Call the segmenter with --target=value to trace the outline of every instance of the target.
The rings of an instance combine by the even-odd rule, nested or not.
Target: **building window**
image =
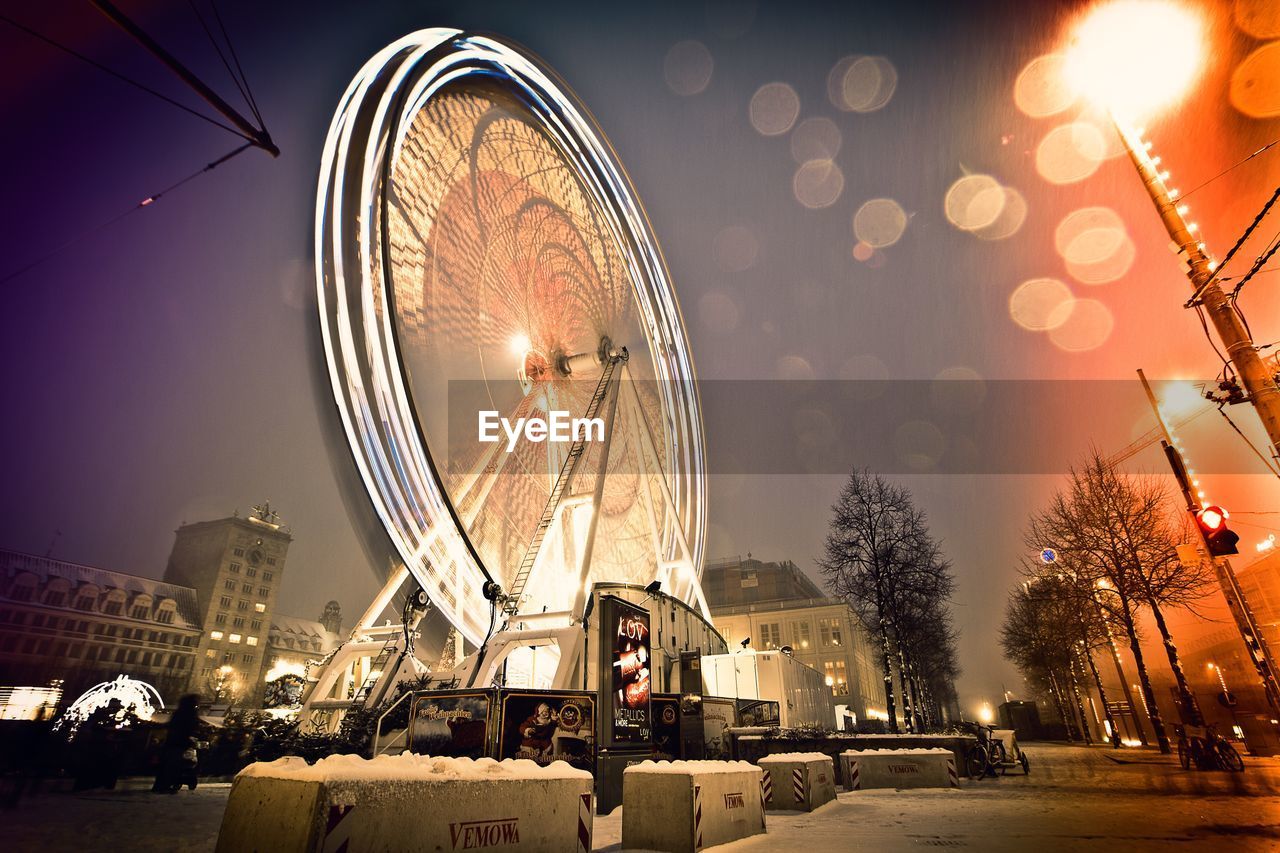
[[[242,593],[247,594],[251,594],[253,589],[252,584],[246,583],[241,585],[241,589]]]
[[[269,588],[263,587],[258,588],[258,593],[260,597],[265,598],[269,596],[270,592]]]
[[[227,613],[218,613],[215,618],[215,624],[222,625],[226,624],[227,617]]]
[[[740,584],[741,588],[757,588],[759,585],[757,572],[753,570],[741,573]]]
[[[848,687],[845,661],[841,660],[824,662],[824,667],[826,678],[830,685],[832,694],[836,696],[848,695]]]
[[[173,621],[174,611],[168,608],[162,608],[156,612],[156,620],[163,624],[172,624]]]
[[[237,604],[237,608],[242,611],[248,610],[250,602],[242,599]]]
[[[216,649],[212,648],[207,648],[205,654],[206,658],[210,658],[211,659],[215,657],[217,653]]]
[[[230,591],[234,591],[236,587],[236,581],[233,579],[229,579],[224,582],[224,589]]]
[[[823,647],[837,647],[842,646],[841,621],[838,617],[819,619],[820,638]]]
[[[104,614],[114,616],[121,615],[123,608],[123,602],[117,599],[109,599],[105,604],[103,608]]]
[[[254,630],[260,630],[262,626],[262,621],[259,619],[254,619],[251,623],[251,628]]]
[[[811,624],[807,621],[793,623],[792,627],[793,639],[792,643],[795,648],[801,650],[806,650],[810,648],[811,644]]]
[[[761,646],[763,650],[777,649],[782,645],[780,623],[762,623],[760,626],[761,642]]]
[[[257,573],[257,569],[251,566],[245,572],[247,577],[256,577]]]
[[[272,565],[272,566],[276,565],[276,557],[268,557],[266,561],[268,565]]]
[[[241,640],[241,634],[233,633],[229,635],[228,641],[233,644],[238,644]]]
[[[210,638],[213,640],[221,640],[224,636],[223,631],[215,630],[210,632]]]
[[[48,590],[45,595],[44,603],[49,606],[54,607],[62,607],[65,599],[65,593],[60,590]]]
[[[271,582],[273,579],[273,572],[269,571],[264,571],[263,576],[263,582]]]
[[[259,602],[255,604],[254,608],[256,612],[261,613],[265,612],[266,607],[264,603]]]
[[[234,556],[240,557],[244,557],[244,548],[234,548],[233,551]]]
[[[231,596],[220,596],[220,606],[225,608],[229,608],[231,604]]]
[[[241,563],[232,562],[229,566],[230,572],[235,573],[239,573],[241,569]]]
[[[241,616],[238,616],[233,619],[232,623],[233,627],[239,628],[243,627],[245,622],[245,618]]]
[[[258,643],[258,637],[254,636],[248,636],[246,639],[246,644],[249,646],[256,646]]]
[[[135,605],[131,611],[131,618],[138,619],[146,619],[149,617],[150,611],[149,607],[145,605]]]
[[[243,663],[248,664],[252,663],[253,659],[253,654],[243,654],[242,659]]]

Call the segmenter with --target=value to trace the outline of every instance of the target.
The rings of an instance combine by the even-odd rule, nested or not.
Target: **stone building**
[[[887,719],[882,676],[875,646],[856,615],[844,603],[823,596],[818,587],[793,562],[767,563],[749,557],[745,560],[734,558],[712,561],[704,572],[704,590],[714,623],[732,650],[749,638],[748,648],[763,651],[789,647],[793,657],[825,675],[837,706],[842,706],[858,722]]]
[[[267,503],[248,515],[182,525],[175,533],[175,541],[163,576],[167,582],[192,587],[197,593],[199,620],[204,629],[198,645],[196,669],[191,684],[192,691],[221,700],[233,700],[252,705],[261,699],[264,655],[268,629],[292,537]]]
[[[340,643],[341,611],[336,601],[329,601],[319,621],[277,614],[271,619],[260,682],[265,682],[286,673],[302,675],[305,671],[309,661],[319,660],[335,648]]]
[[[84,565],[11,551],[0,551],[0,687],[41,687],[60,680],[64,696],[73,698],[94,685],[124,673],[154,685],[168,703],[186,691],[192,678],[202,633],[197,591],[188,587]]]

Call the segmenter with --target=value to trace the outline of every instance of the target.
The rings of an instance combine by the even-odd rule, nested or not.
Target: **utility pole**
[[[1184,217],[1185,209],[1176,203],[1176,190],[1169,190],[1155,160],[1148,153],[1149,143],[1143,142],[1138,132],[1113,119],[1115,125],[1167,232],[1187,266],[1187,275],[1195,292],[1191,304],[1203,305],[1227,353],[1228,357],[1267,433],[1273,458],[1280,461],[1280,390],[1273,372],[1259,355],[1239,314],[1214,278],[1215,263],[1207,256],[1204,243],[1194,233],[1196,226],[1189,224]]]
[[[265,151],[275,158],[281,153],[265,129],[252,123],[231,106],[198,77],[114,5],[106,0],[90,0],[106,17],[130,35],[216,110],[230,121],[251,144]]]
[[[1184,461],[1172,442],[1172,437],[1159,409],[1158,402],[1143,372],[1140,368],[1137,372],[1164,435],[1163,449],[1185,500],[1193,525],[1200,537],[1204,552],[1214,567],[1220,588],[1251,658],[1272,709],[1280,711],[1280,690],[1274,660],[1227,558],[1213,556],[1203,530],[1198,523],[1197,514],[1200,507],[1188,477]]]

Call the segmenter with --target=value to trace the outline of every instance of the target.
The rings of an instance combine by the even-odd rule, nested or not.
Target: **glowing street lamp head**
[[[1194,11],[1169,0],[1111,0],[1085,14],[1076,26],[1066,56],[1065,72],[1068,84],[1080,95],[1106,108],[1119,118],[1134,120],[1169,105],[1182,95],[1200,72],[1204,59],[1203,22]]]

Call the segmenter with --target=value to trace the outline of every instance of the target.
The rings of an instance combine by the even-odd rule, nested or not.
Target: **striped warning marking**
[[[578,845],[577,850],[581,853],[591,853],[592,849],[593,816],[592,801],[592,795],[588,793],[581,794],[578,825]]]
[[[328,814],[324,839],[322,847],[323,853],[346,853],[351,839],[353,821],[347,820],[355,805],[331,805]]]
[[[702,798],[701,785],[694,784],[694,851],[703,849],[703,836],[701,824],[702,820]]]
[[[849,790],[860,790],[860,780],[859,761],[856,759],[850,759],[849,764],[849,782],[848,784]]]
[[[795,767],[792,772],[793,798],[795,803],[799,805],[805,803],[806,775],[806,769],[802,767]]]
[[[949,779],[951,787],[959,787],[958,774],[954,757],[949,757],[947,760],[947,767]]]
[[[772,775],[770,771],[764,769],[761,776],[761,794],[763,803],[767,805],[772,802]]]

